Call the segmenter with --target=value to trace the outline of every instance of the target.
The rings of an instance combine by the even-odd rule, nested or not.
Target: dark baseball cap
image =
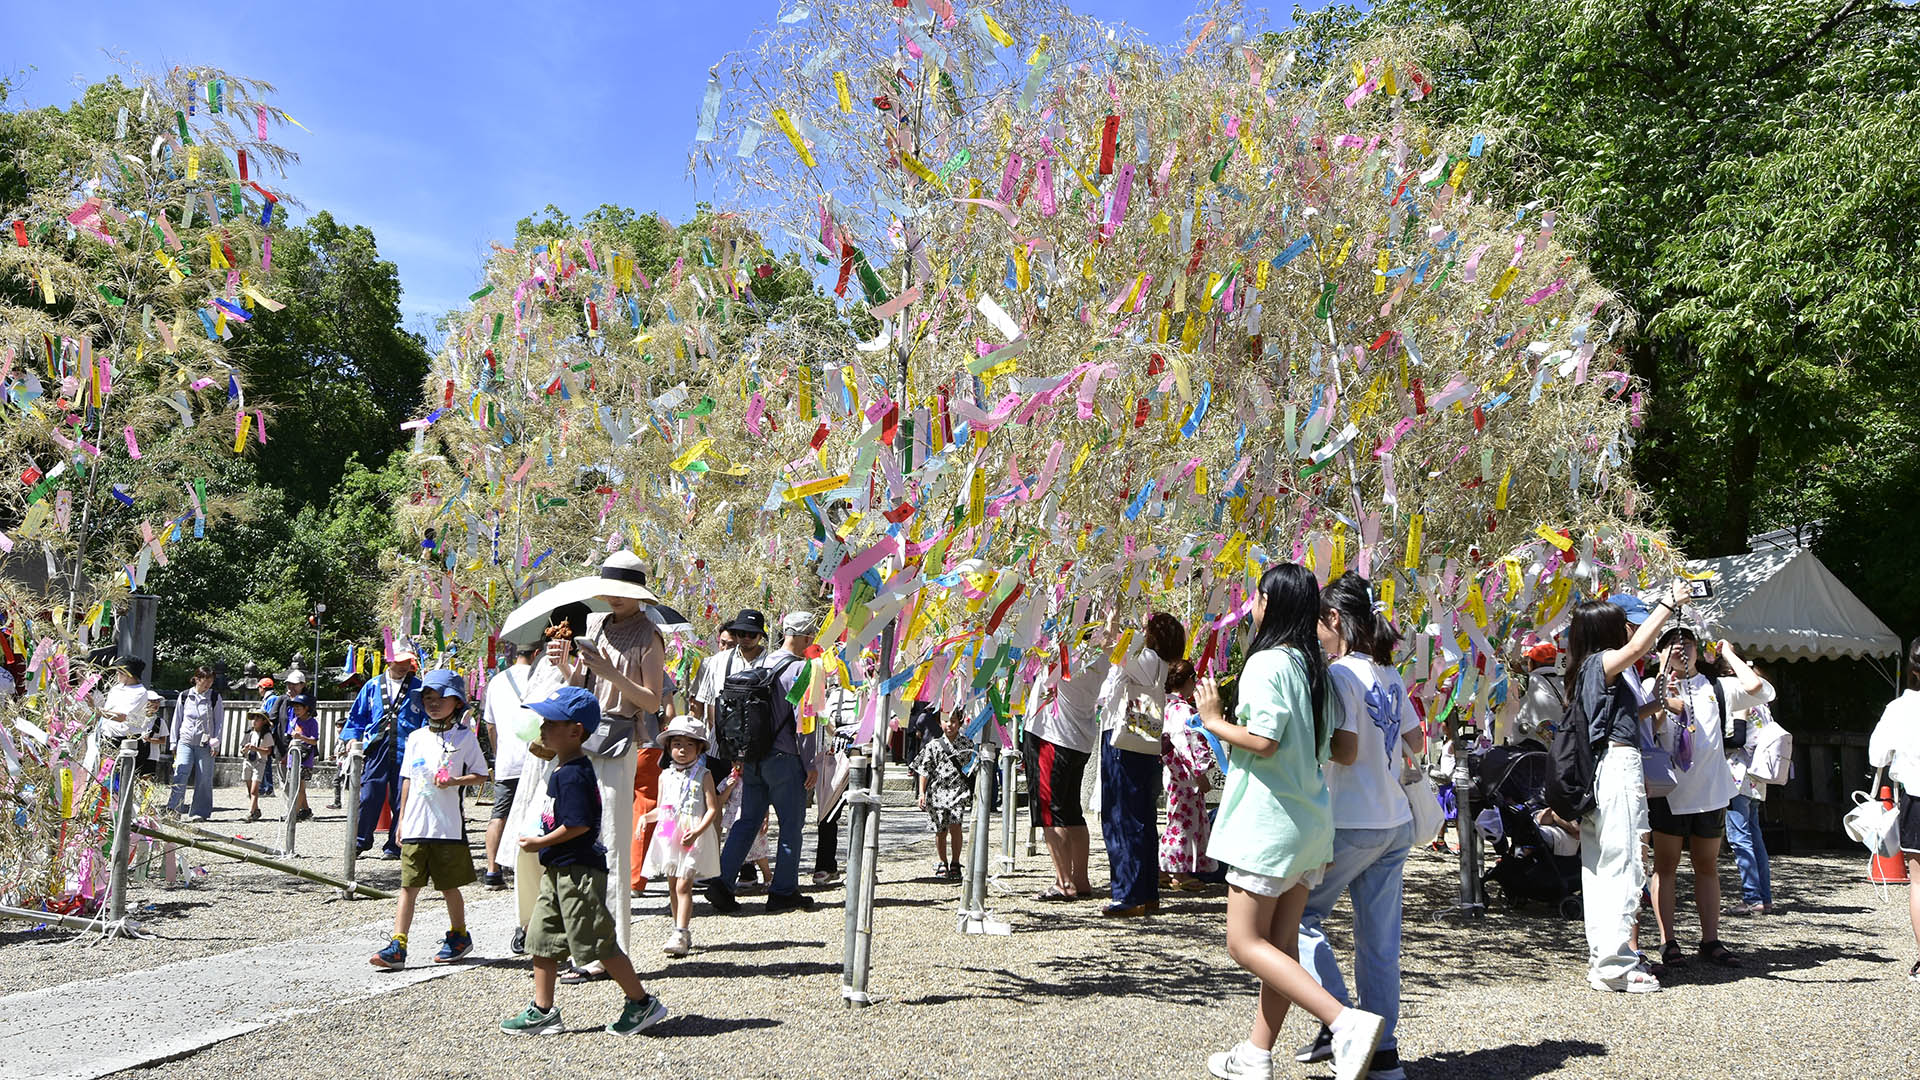
[[[534,712],[544,720],[565,723],[579,723],[587,734],[592,734],[599,724],[601,711],[598,699],[594,693],[582,687],[562,687],[540,701],[527,703],[523,706]]]
[[[723,628],[737,634],[746,633],[764,637],[766,632],[766,620],[763,612],[753,609],[743,609]]]

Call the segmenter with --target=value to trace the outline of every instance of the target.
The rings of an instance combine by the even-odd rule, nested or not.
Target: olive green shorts
[[[473,884],[478,879],[468,847],[464,841],[411,841],[402,843],[400,886],[404,888],[417,888],[429,886],[443,892]]]
[[[586,964],[619,952],[613,918],[607,907],[607,871],[578,866],[542,867],[540,889],[528,926],[526,949],[531,956],[549,959],[564,959],[570,955],[577,964]]]

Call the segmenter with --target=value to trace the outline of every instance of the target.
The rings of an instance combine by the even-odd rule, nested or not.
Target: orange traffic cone
[[[382,802],[380,816],[375,828],[376,833],[390,828],[392,821],[392,809],[390,804]],[[1905,881],[1904,873],[1900,880]]]
[[[1897,853],[1889,857],[1877,854],[1871,856],[1869,879],[1873,884],[1910,884],[1903,856]],[[1890,809],[1895,808],[1890,785],[1883,785],[1877,796],[1883,804]]]

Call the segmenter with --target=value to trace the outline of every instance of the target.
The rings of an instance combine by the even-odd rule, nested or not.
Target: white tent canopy
[[[1712,573],[1714,597],[1699,604],[1699,613],[1709,630],[1755,657],[1781,660],[1897,657],[1902,647],[1901,639],[1806,548],[1776,548],[1740,555],[1692,561],[1686,565],[1692,574]]]

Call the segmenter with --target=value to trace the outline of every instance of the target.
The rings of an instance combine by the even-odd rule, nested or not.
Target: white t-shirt
[[[1100,693],[1101,731],[1115,731],[1124,726],[1130,705],[1137,699],[1146,699],[1157,713],[1164,707],[1166,677],[1168,665],[1153,649],[1143,647],[1127,656],[1119,666],[1109,666]]]
[[[1666,797],[1672,814],[1686,814],[1715,811],[1727,807],[1738,788],[1724,749],[1724,740],[1736,714],[1772,700],[1774,688],[1763,681],[1760,694],[1747,694],[1734,677],[1719,678],[1727,712],[1723,717],[1712,684],[1706,676],[1696,674],[1686,682],[1682,697],[1687,707],[1683,716],[1668,714],[1656,737],[1661,747],[1673,755],[1677,785]],[[1691,768],[1682,770],[1678,753],[1679,735],[1683,728],[1688,731],[1692,749]],[[1650,697],[1659,690],[1651,678],[1642,682],[1642,690]]]
[[[151,730],[152,722],[148,715],[147,688],[140,683],[113,685],[106,693],[101,709],[104,716],[100,731],[103,736],[114,740],[140,736]]]
[[[1053,704],[1040,710],[1029,722],[1028,730],[1043,740],[1080,753],[1091,753],[1098,745],[1098,723],[1101,692],[1111,665],[1105,646],[1090,642],[1074,651],[1072,677],[1057,684]]]
[[[1330,761],[1322,767],[1336,828],[1388,829],[1412,821],[1412,810],[1398,782],[1400,754],[1404,732],[1418,729],[1419,718],[1398,675],[1363,656],[1348,654],[1330,664],[1332,684],[1340,705],[1337,729],[1356,733],[1360,747],[1354,764],[1346,767]]]
[[[1920,794],[1920,691],[1908,689],[1887,705],[1880,720],[1871,735],[1869,745],[1869,764],[1875,768],[1888,767],[1890,779],[1899,784],[1910,795]]]
[[[495,760],[494,775],[497,780],[517,779],[522,775],[527,757],[527,741],[522,738],[519,731],[525,719],[520,707],[530,699],[527,695],[533,670],[531,665],[515,664],[487,682],[483,708],[484,722],[492,726],[495,736]]]
[[[400,833],[402,840],[464,840],[464,824],[457,787],[440,787],[435,784],[436,773],[444,766],[449,776],[484,775],[488,768],[473,731],[456,727],[441,734],[423,726],[408,736],[402,759],[401,779],[413,781],[401,811]]]
[[[763,648],[757,658],[749,660],[742,656],[737,647],[714,654],[704,662],[698,676],[693,698],[709,708],[715,705],[728,677],[739,672],[766,666],[772,655],[771,651]]]

